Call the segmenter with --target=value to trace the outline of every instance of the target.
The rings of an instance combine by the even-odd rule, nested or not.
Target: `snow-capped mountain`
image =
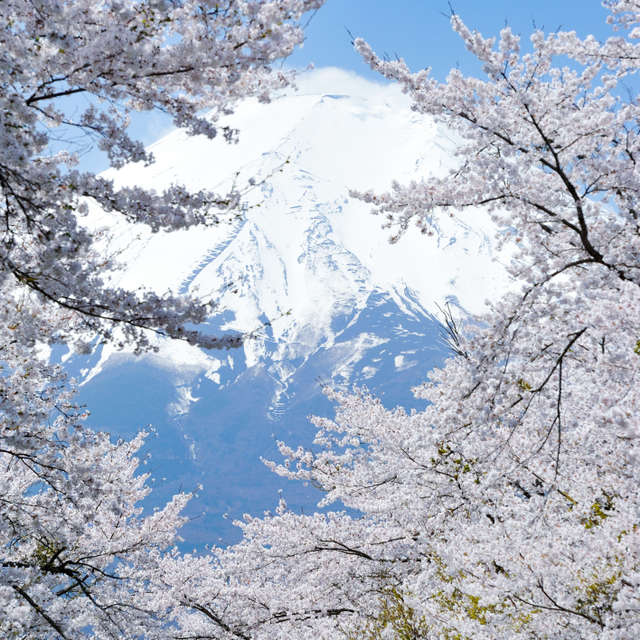
[[[218,227],[167,234],[153,234],[118,226],[120,249],[128,266],[125,284],[195,292],[219,300],[218,312],[210,321],[212,328],[255,333],[240,350],[206,353],[182,343],[161,343],[159,354],[137,358],[105,348],[86,360],[71,359],[68,366],[83,375],[82,397],[93,411],[92,424],[126,436],[150,423],[158,436],[150,440],[151,470],[157,481],[157,501],[178,490],[205,486],[189,510],[196,519],[185,529],[190,544],[233,540],[230,518],[273,507],[281,486],[290,504],[310,509],[317,498],[311,488],[297,487],[271,475],[258,458],[277,458],[274,438],[309,445],[314,432],[305,417],[312,412],[330,416],[331,408],[321,395],[321,383],[366,385],[391,405],[411,403],[410,388],[445,357],[438,325],[431,314],[448,299],[471,312],[480,312],[484,301],[504,286],[506,276],[491,250],[490,227],[481,216],[473,229],[452,221],[433,239],[409,233],[394,246],[366,205],[349,197],[349,189],[386,190],[394,179],[404,182],[442,171],[451,164],[451,137],[433,122],[410,111],[406,98],[394,87],[375,84],[334,68],[303,75],[298,92],[289,92],[265,106],[252,101],[241,104],[231,121],[241,134],[237,144],[191,138],[176,130],[152,146],[157,161],[149,167],[127,167],[114,175],[119,183],[161,188],[172,182],[224,191],[232,185],[255,184],[247,191],[245,216]]]

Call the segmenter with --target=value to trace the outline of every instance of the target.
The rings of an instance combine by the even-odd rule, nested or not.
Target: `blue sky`
[[[417,70],[429,65],[437,79],[444,79],[451,66],[459,65],[465,71],[472,71],[477,68],[456,34],[451,31],[448,18],[449,10],[447,0],[329,0],[314,16],[308,26],[306,45],[289,59],[288,63],[301,68],[312,62],[317,66],[336,66],[352,70],[369,77],[374,77],[353,50],[347,30],[368,41],[377,52],[404,58],[410,67]],[[470,28],[478,29],[485,35],[496,35],[507,22],[515,32],[528,39],[534,25],[545,30],[576,30],[579,35],[593,34],[603,39],[612,33],[606,22],[607,11],[595,0],[450,0],[453,7]]]

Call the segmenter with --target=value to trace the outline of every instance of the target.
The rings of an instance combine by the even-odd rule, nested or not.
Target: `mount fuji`
[[[323,69],[301,75],[297,92],[289,91],[266,105],[251,101],[241,103],[229,121],[240,131],[237,144],[189,136],[174,130],[151,147],[157,161],[148,167],[136,165],[108,173],[119,183],[160,189],[173,182],[223,192],[234,185],[249,184],[244,213],[227,224],[166,234],[117,223],[114,239],[127,266],[121,284],[193,292],[220,302],[209,322],[212,330],[249,332],[253,335],[240,349],[209,353],[182,343],[159,341],[157,353],[138,357],[103,346],[89,357],[66,356],[65,365],[81,382],[81,399],[91,410],[90,425],[126,437],[151,424],[155,435],[148,440],[149,469],[155,479],[151,505],[180,490],[190,491],[204,487],[191,502],[183,535],[189,545],[232,543],[238,536],[230,522],[246,512],[256,515],[276,505],[280,488],[292,508],[311,511],[320,497],[313,488],[290,483],[270,473],[259,458],[278,459],[276,440],[310,447],[314,432],[308,414],[331,415],[332,407],[322,394],[322,386],[366,386],[388,405],[420,406],[409,391],[446,357],[435,306],[450,302],[462,312],[477,313],[508,284],[504,270],[492,248],[493,228],[480,212],[473,228],[454,219],[443,224],[438,235],[430,238],[410,231],[393,246],[366,204],[349,197],[350,189],[388,190],[395,178],[402,183],[441,173],[452,165],[455,139],[435,122],[410,110],[407,98],[394,86],[376,84],[339,69]]]

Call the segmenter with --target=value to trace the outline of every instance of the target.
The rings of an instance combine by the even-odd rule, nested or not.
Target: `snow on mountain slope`
[[[94,423],[126,434],[152,420],[160,436],[151,446],[156,466],[169,477],[159,494],[204,483],[206,491],[192,508],[208,514],[188,531],[196,543],[218,534],[228,540],[232,533],[218,517],[224,512],[239,513],[272,504],[281,479],[269,477],[256,458],[275,454],[272,432],[293,442],[308,442],[311,433],[304,419],[309,412],[330,412],[321,395],[318,380],[339,384],[364,383],[384,395],[389,404],[410,402],[408,390],[444,357],[432,313],[436,303],[453,300],[472,313],[507,285],[504,272],[492,253],[489,238],[494,231],[481,214],[473,230],[454,221],[445,223],[438,238],[409,233],[393,247],[366,205],[349,197],[349,188],[385,190],[394,178],[402,182],[442,171],[450,165],[453,140],[433,122],[410,111],[405,97],[394,87],[375,84],[334,68],[303,75],[298,93],[288,93],[264,106],[251,101],[241,104],[230,121],[241,133],[237,144],[191,138],[176,130],[152,146],[157,162],[149,167],[132,166],[113,174],[118,182],[160,189],[172,182],[222,191],[253,178],[257,185],[248,191],[246,215],[227,224],[169,234],[154,234],[119,223],[115,243],[128,267],[122,282],[165,290],[196,290],[219,301],[219,314],[211,319],[211,328],[257,333],[238,351],[204,353],[185,344],[162,342],[158,354],[137,360],[105,348],[90,359],[69,364],[85,373],[83,395],[94,409]],[[299,504],[308,506],[313,496],[301,489]],[[121,411],[107,399],[119,393]]]
[[[123,283],[148,286],[158,290],[195,288],[220,300],[220,307],[232,312],[234,319],[227,327],[250,332],[266,321],[274,321],[273,332],[283,358],[315,348],[319,341],[332,340],[331,319],[348,308],[362,308],[370,292],[379,288],[401,302],[403,288],[412,290],[422,305],[433,310],[434,304],[455,296],[467,311],[479,312],[486,297],[504,285],[504,272],[493,259],[486,232],[493,232],[481,217],[476,229],[465,229],[452,220],[437,239],[410,233],[394,246],[388,243],[389,234],[368,211],[369,207],[348,197],[349,188],[387,189],[394,178],[403,181],[435,173],[450,165],[452,143],[446,132],[424,117],[411,113],[405,97],[394,87],[378,85],[334,68],[303,75],[299,93],[285,95],[267,106],[251,101],[241,104],[231,122],[241,131],[238,145],[189,137],[177,130],[151,146],[157,161],[150,167],[132,166],[113,174],[119,183],[161,188],[174,181],[194,188],[216,188],[223,192],[233,182],[243,184],[250,178],[266,181],[247,193],[248,208],[243,220],[210,228],[167,234],[149,234],[139,229],[142,239],[129,248],[124,260],[130,265]],[[262,340],[248,341],[244,353],[252,364],[270,349]],[[357,94],[328,93],[334,86],[344,90],[351,85]],[[172,346],[184,353],[174,354],[177,362],[188,357],[180,347]],[[122,235],[128,239],[132,228],[122,225]]]

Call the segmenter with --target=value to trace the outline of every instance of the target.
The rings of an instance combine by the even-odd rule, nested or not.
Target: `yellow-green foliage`
[[[389,637],[388,632],[392,631],[394,640],[417,640],[426,639],[429,629],[424,616],[418,617],[414,609],[407,604],[404,597],[400,591],[394,587],[384,588],[380,601],[380,610],[377,616],[363,627],[354,633],[348,635],[348,640],[379,640]]]
[[[450,476],[451,480],[458,480],[461,474],[472,473],[478,460],[474,458],[465,458],[457,454],[445,443],[439,443],[437,451],[438,457],[432,457],[431,462],[434,467],[438,467]],[[476,482],[479,482],[479,478],[476,473]]]
[[[64,548],[54,541],[39,541],[34,552],[34,560],[38,567],[45,571],[51,568],[52,563],[56,560],[64,550]]]
[[[454,612],[464,613],[469,618],[476,621],[482,625],[487,625],[487,614],[496,613],[502,610],[502,606],[497,604],[479,605],[480,597],[464,593],[458,589],[454,589],[453,593],[447,594],[440,592],[436,595],[436,598],[444,609]]]
[[[608,516],[608,512],[612,511],[614,506],[613,497],[603,491],[603,494],[602,498],[598,498],[590,507],[590,514],[588,518],[583,518],[581,522],[584,525],[585,529],[590,529],[602,523]]]
[[[492,613],[493,614],[502,613],[507,607],[507,603],[492,603],[485,605],[480,605],[480,597],[463,592],[459,588],[455,588],[451,592],[439,591],[434,597],[445,617],[448,617],[451,621],[466,619],[472,620],[483,626],[487,624]],[[464,636],[452,628],[446,628],[441,630],[442,636],[448,640],[473,640],[468,636]]]
[[[576,588],[578,595],[576,603],[576,610],[584,614],[597,619],[606,611],[610,611],[616,597],[618,589],[618,583],[622,573],[618,569],[608,574],[593,574],[589,576],[579,576],[579,584]]]
[[[517,384],[520,390],[524,392],[530,391],[532,390],[532,386],[526,381],[522,378],[518,378]]]
[[[442,583],[450,585],[454,589],[441,590],[434,594],[433,598],[438,604],[444,618],[452,621],[466,619],[471,619],[483,626],[487,624],[491,615],[505,612],[512,607],[507,601],[480,605],[480,597],[464,592],[464,580],[467,576],[461,570],[456,576],[446,572],[446,566],[440,557],[434,554],[431,559],[437,567],[436,575]],[[448,640],[471,640],[452,629],[441,629],[442,636]],[[494,568],[496,572],[507,573],[504,568],[494,562]],[[524,621],[520,621],[521,628]]]

